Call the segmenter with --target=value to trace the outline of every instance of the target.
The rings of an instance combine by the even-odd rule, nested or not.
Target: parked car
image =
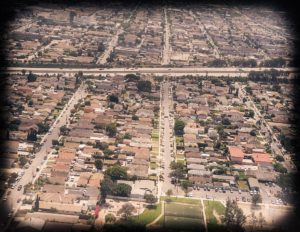
[[[17,189],[19,192],[22,188],[22,185],[19,185]]]

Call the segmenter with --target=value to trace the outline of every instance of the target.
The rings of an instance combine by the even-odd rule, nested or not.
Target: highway
[[[20,67],[9,67],[6,71],[0,70],[0,72],[13,73],[21,73],[22,70],[33,71],[31,72],[39,74],[54,73],[77,73],[81,71],[85,74],[103,75],[106,74],[121,74],[138,73],[142,74],[169,75],[175,76],[190,75],[199,75],[222,76],[247,76],[250,71],[264,71],[272,69],[270,68],[220,68],[198,67],[189,67],[171,68],[167,67],[151,68],[42,68]],[[276,70],[281,71],[286,71],[290,73],[295,73],[300,72],[295,68],[276,68]]]
[[[1,210],[0,224],[2,225],[2,231],[6,230],[17,210],[21,206],[22,201],[17,201],[22,199],[25,185],[32,182],[38,178],[42,171],[36,173],[36,168],[40,166],[44,166],[50,153],[52,145],[52,139],[59,139],[60,127],[65,125],[67,120],[70,115],[71,110],[78,101],[86,95],[84,84],[82,84],[73,95],[65,106],[56,120],[51,127],[48,133],[42,138],[41,143],[41,149],[35,154],[35,158],[33,159],[31,164],[28,169],[23,169],[25,172],[15,188],[13,189],[8,189],[4,195],[6,195],[7,191],[11,191],[10,195],[8,196],[6,201],[1,200],[0,204]],[[18,191],[17,187],[20,185],[24,186]],[[7,216],[11,213],[11,217]],[[34,177],[35,172],[36,176]]]

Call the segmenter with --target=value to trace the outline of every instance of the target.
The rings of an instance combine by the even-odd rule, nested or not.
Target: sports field
[[[165,203],[164,220],[164,225],[166,229],[171,229],[175,231],[204,231],[204,225],[202,208],[200,202],[196,204],[191,204],[176,202],[172,202],[168,203]]]

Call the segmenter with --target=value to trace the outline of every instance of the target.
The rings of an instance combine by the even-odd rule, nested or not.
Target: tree
[[[265,218],[263,217],[262,212],[260,212],[258,218],[258,224],[260,228],[262,228],[266,222]]]
[[[144,198],[148,204],[149,203],[151,205],[152,205],[157,202],[157,198],[152,194],[146,194],[145,193]]]
[[[125,220],[129,219],[127,218],[130,217],[135,209],[135,207],[130,203],[125,203],[118,212],[118,213],[122,214],[122,216]]]
[[[278,155],[274,158],[279,162],[284,162],[284,157],[280,155]]]
[[[43,133],[47,133],[49,130],[50,126],[48,124],[40,123],[39,123],[37,124],[38,128],[38,133],[41,133],[39,134]]]
[[[111,95],[110,96],[109,94],[108,99],[110,102],[119,103],[119,99],[118,96],[117,96],[113,94]]]
[[[116,222],[116,217],[111,213],[107,213],[109,214],[105,215],[105,222],[108,223],[112,223]]]
[[[222,120],[222,124],[225,125],[231,125],[231,124],[230,120],[226,117],[225,116]]]
[[[276,162],[277,163],[273,164],[275,172],[276,171],[282,173],[287,173],[287,169],[280,163]]]
[[[33,71],[29,71],[29,74],[27,76],[27,81],[30,82],[35,82],[37,78],[37,76],[36,75],[31,72]]]
[[[95,162],[95,166],[97,169],[98,170],[102,170],[103,164],[103,163],[100,159],[96,159]]]
[[[128,74],[125,76],[125,80],[128,82],[134,82],[140,80],[140,77],[134,74]]]
[[[59,145],[59,141],[55,139],[52,140],[52,145],[54,146],[58,146]]]
[[[179,119],[175,119],[174,129],[175,135],[180,136],[182,136],[184,132],[185,123],[183,121]]]
[[[60,132],[62,135],[66,135],[66,134],[68,130],[67,126],[65,125],[64,125],[60,127]]]
[[[173,177],[178,180],[179,179],[180,179],[184,178],[185,172],[185,167],[183,163],[177,163],[174,161],[172,161],[170,165],[170,167],[173,171],[170,174],[171,177]]]
[[[37,139],[37,134],[36,130],[32,129],[31,128],[27,135],[27,140],[30,141],[36,141]]]
[[[70,11],[69,16],[70,24],[72,24],[74,19],[76,16],[76,12],[72,11]]]
[[[26,70],[24,69],[21,70],[23,77],[26,73]]]
[[[28,159],[26,157],[22,156],[19,158],[19,159],[20,166],[23,167],[26,163],[27,165]]]
[[[132,120],[136,120],[135,121],[139,120],[139,117],[136,115],[132,115]]]
[[[262,202],[262,199],[260,194],[254,194],[252,197],[252,201],[253,205],[257,205],[257,204]]]
[[[168,189],[166,193],[169,198],[173,193],[174,192],[170,189]]]
[[[233,201],[227,200],[226,205],[225,213],[224,218],[223,220],[226,226],[229,230],[230,231],[243,231],[243,225],[244,225],[246,221],[246,217],[243,213],[243,212],[238,206],[236,202],[237,201]]]
[[[251,230],[249,231],[253,232],[251,231],[256,231],[257,223],[257,217],[256,217],[254,212],[252,212],[250,218],[250,226]]]
[[[114,185],[114,184],[111,178],[110,177],[105,175],[103,181],[102,180],[100,188],[101,196],[101,202],[104,203],[105,203],[106,197],[107,195],[112,193]]]
[[[245,110],[245,112],[244,117],[248,117],[253,118],[254,116],[254,111],[251,109],[247,109],[249,110]]]
[[[37,195],[34,206],[34,211],[38,211],[39,209],[39,205],[40,197]]]
[[[129,185],[124,183],[120,183],[116,185],[115,185],[113,189],[113,195],[118,196],[125,197],[129,197],[131,193],[132,187]]]
[[[250,133],[251,136],[256,136],[256,130],[251,130]]]
[[[123,139],[131,139],[132,137],[129,133],[125,133],[123,137]]]
[[[186,181],[183,181],[181,184],[181,186],[183,190],[185,193],[186,195],[188,193],[188,189],[190,186],[190,182]]]
[[[127,179],[127,172],[126,168],[122,167],[119,165],[115,165],[112,167],[108,168],[105,172],[105,174],[109,176],[112,180]]]
[[[117,132],[117,128],[115,123],[110,123],[112,124],[108,124],[106,127],[106,130],[107,134],[109,137],[113,137],[115,136]]]
[[[252,93],[252,90],[250,86],[246,86],[245,89],[245,90],[248,94],[252,95],[253,91]]]
[[[142,92],[151,92],[152,86],[151,82],[147,80],[140,80],[139,82],[138,80],[137,86],[138,90]]]
[[[103,43],[101,41],[98,45],[98,52],[104,52],[105,51],[105,47]]]
[[[294,179],[295,181],[295,174],[291,172],[287,173],[283,173],[278,176],[276,180],[277,183],[284,191],[289,192],[293,190],[296,185]]]

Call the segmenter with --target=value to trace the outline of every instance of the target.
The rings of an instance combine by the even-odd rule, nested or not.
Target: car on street
[[[17,189],[19,192],[22,188],[22,185],[19,185]]]
[[[243,195],[242,200],[244,202],[246,202],[246,199]]]

